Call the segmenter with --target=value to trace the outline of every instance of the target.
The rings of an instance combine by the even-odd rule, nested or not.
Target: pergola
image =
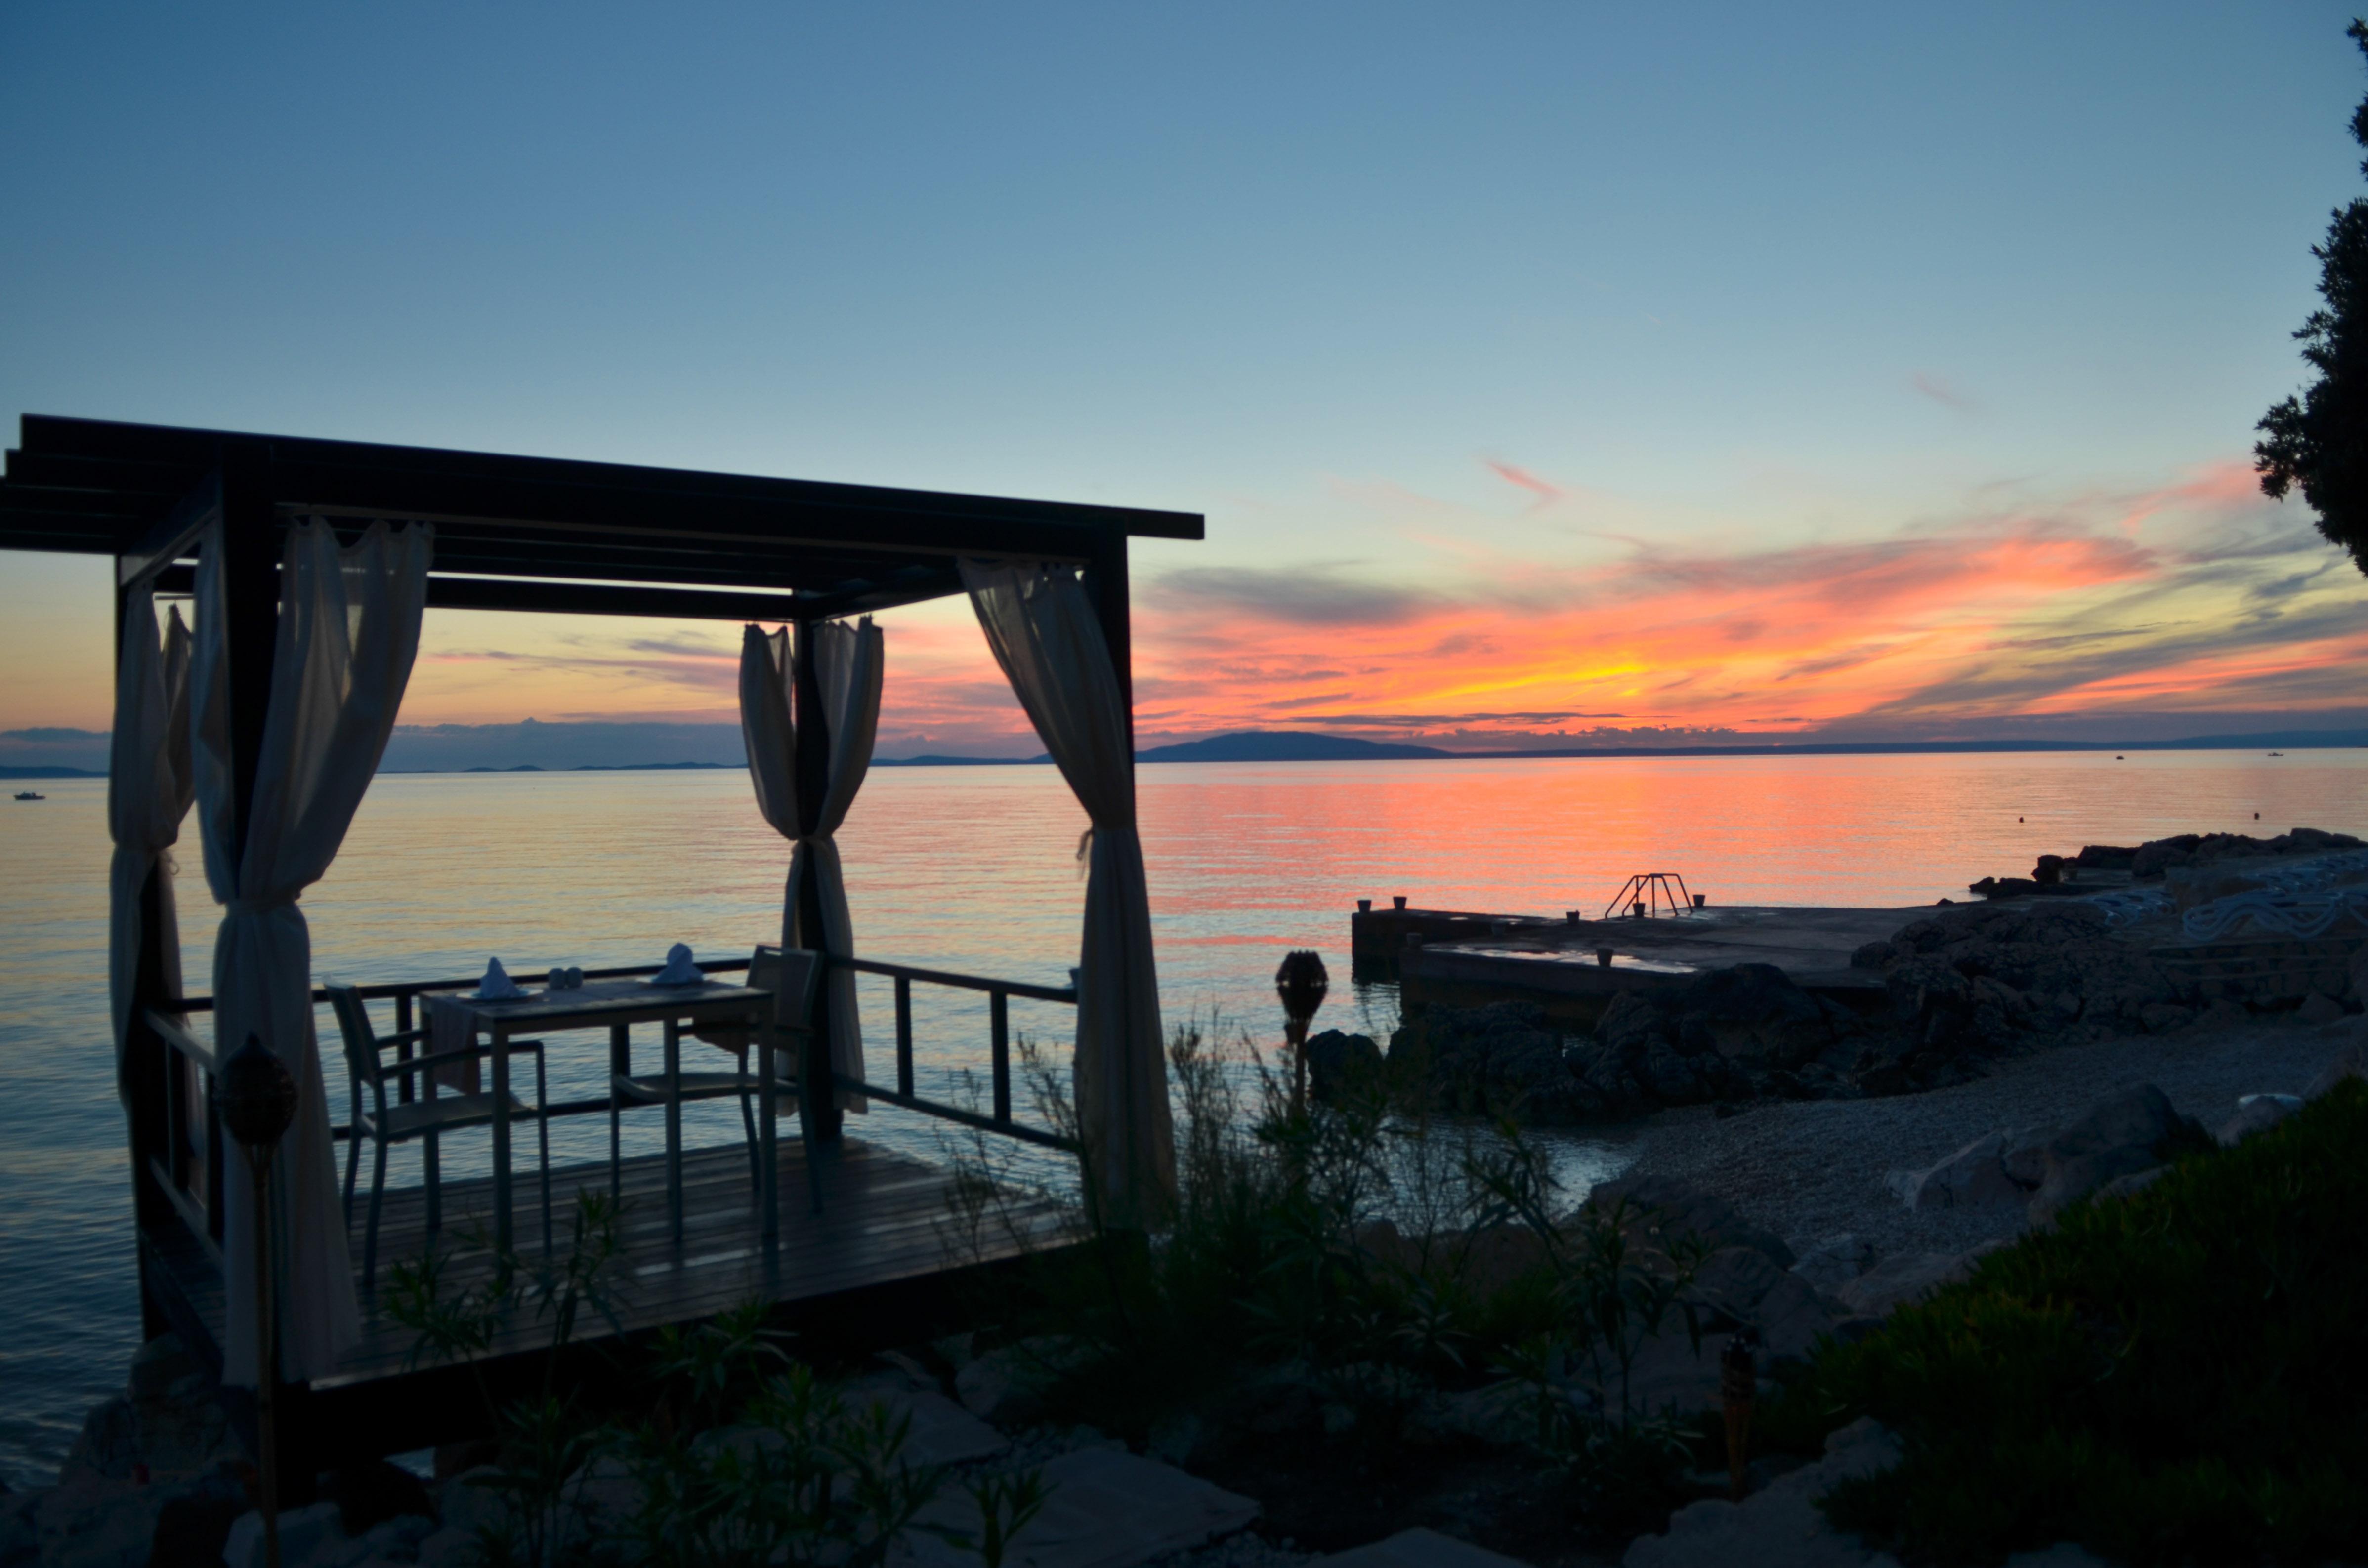
[[[119,648],[133,665],[154,657],[154,595],[196,595],[199,676],[218,711],[183,722],[216,725],[218,777],[194,786],[226,943],[256,900],[225,893],[217,865],[239,867],[277,788],[266,749],[275,683],[297,617],[301,549],[357,549],[392,526],[420,543],[409,614],[415,646],[422,573],[425,608],[721,619],[794,627],[781,768],[794,773],[794,836],[814,835],[833,783],[830,706],[810,643],[830,621],[968,591],[1033,721],[1114,853],[1108,867],[1097,844],[1081,989],[1053,998],[1080,1004],[1079,1076],[1135,1074],[1116,1038],[1156,1017],[1156,999],[1112,994],[1144,987],[1094,935],[1121,906],[1141,915],[1142,980],[1149,979],[1148,930],[1133,819],[1128,540],[1203,538],[1202,517],[1189,514],[27,415],[0,483],[0,549],[102,554],[114,558]],[[219,1368],[225,1359],[236,1203],[226,1204],[219,1125],[207,1117],[212,1071],[235,1040],[196,1039],[186,1020],[228,998],[182,994],[160,844],[133,854],[126,881],[127,701],[140,671],[120,667],[112,814],[118,836],[117,1051],[128,1116],[146,1331],[177,1330]],[[427,1397],[408,1372],[383,1364],[316,1381],[348,1396],[306,1400],[304,1376],[276,1384],[328,1449],[355,1447],[348,1428],[370,1415],[389,1444],[404,1441],[397,1414]],[[913,1094],[908,1023],[901,1005],[897,1081],[853,1085],[856,1092],[1014,1132],[998,1029],[996,1101],[991,1116],[933,1106]],[[820,1144],[841,1140],[830,1051],[821,1045],[805,1052],[801,1081]],[[900,1002],[913,981],[969,985],[996,998],[1049,990],[862,960],[843,950],[829,963],[896,977]],[[1062,733],[1114,676],[1122,737]],[[826,925],[821,876],[797,882],[795,915],[817,931]],[[307,975],[305,1026],[264,1041],[293,1067],[312,1046]],[[405,1022],[416,986],[381,985]],[[1125,1029],[1091,1024],[1097,985],[1104,1016],[1139,1020]],[[894,1282],[857,1269],[839,1284],[849,1290]],[[775,1264],[777,1300],[800,1293]]]

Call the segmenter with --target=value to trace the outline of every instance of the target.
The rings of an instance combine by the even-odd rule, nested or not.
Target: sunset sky
[[[2291,332],[2316,302],[2310,245],[2362,182],[2346,120],[2368,82],[2337,6],[1647,7],[1574,5],[1063,6],[105,6],[25,4],[0,15],[0,418],[27,410],[1137,505],[1205,512],[1209,540],[1136,549],[1138,729],[1151,739],[1282,726],[1480,747],[1720,732],[1857,738],[2165,735],[2252,726],[2367,724],[2368,581],[2251,479],[2252,423],[2302,380]],[[409,724],[732,718],[735,627],[433,612],[404,715]],[[0,730],[108,724],[108,610],[103,562],[0,556]],[[959,601],[891,615],[882,754],[1036,750]]]

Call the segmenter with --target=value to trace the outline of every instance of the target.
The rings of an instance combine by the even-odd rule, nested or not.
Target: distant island
[[[2291,730],[2196,735],[2163,740],[1802,741],[1651,745],[1597,745],[1496,750],[1454,750],[1416,744],[1377,742],[1318,732],[1245,731],[1146,747],[1136,752],[1138,763],[1159,764],[1508,759],[2055,753],[2368,749],[2368,729],[2311,731]],[[734,759],[620,763],[607,762],[381,767],[390,775],[556,773],[622,771],[738,771],[746,764]],[[1044,766],[1051,760],[1042,753],[1022,758],[934,754],[874,757],[872,767],[886,767]],[[0,779],[105,778],[105,769],[47,765],[0,765]],[[717,725],[710,755],[738,742],[734,732]],[[603,736],[608,744],[631,744],[639,735]],[[544,733],[567,726],[520,727]],[[103,743],[104,733],[93,732],[87,740]]]
[[[664,763],[609,764],[580,764],[565,768],[549,768],[534,764],[522,764],[503,767],[481,765],[457,769],[431,769],[383,770],[391,772],[461,772],[473,774],[504,773],[535,773],[570,771],[624,771],[719,770],[733,769],[742,765],[696,761]]]
[[[1439,748],[1416,744],[1379,743],[1312,732],[1249,732],[1233,733],[1137,751],[1136,761],[1156,763],[1424,759],[1446,758],[1459,755]]]
[[[2209,750],[2368,748],[2368,730],[2289,731],[2185,737],[2169,740],[2087,742],[2044,740],[1872,742],[1806,742],[1680,745],[1612,745],[1459,751],[1418,744],[1380,743],[1315,732],[1237,732],[1138,750],[1139,763],[1216,763],[1308,761],[1581,758],[1587,757],[1965,754],[2034,752],[2141,752]],[[876,759],[875,766],[963,766],[1047,762],[1047,756],[1023,759],[931,756]]]

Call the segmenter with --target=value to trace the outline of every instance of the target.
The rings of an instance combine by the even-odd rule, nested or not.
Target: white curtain
[[[417,651],[433,530],[373,522],[352,550],[342,550],[328,522],[305,518],[289,529],[269,692],[243,851],[232,859],[235,825],[228,720],[230,676],[219,539],[202,548],[197,584],[197,643],[191,676],[196,787],[208,881],[224,910],[214,954],[215,1040],[226,1055],[252,1032],[285,1061],[299,1087],[298,1111],[276,1163],[275,1226],[286,1290],[279,1318],[283,1375],[299,1380],[324,1375],[359,1335],[359,1319],[311,995],[309,928],[296,900],[329,867],[381,757]],[[255,1382],[252,1199],[243,1157],[226,1160],[226,1382]]]
[[[795,736],[791,702],[791,636],[786,630],[770,633],[753,624],[745,627],[739,678],[740,716],[750,775],[759,812],[769,825],[793,844],[800,835],[795,778]],[[794,870],[785,883],[780,933],[785,945],[790,944],[794,926],[796,883]]]
[[[1106,1218],[1116,1224],[1147,1224],[1174,1193],[1173,1142],[1145,874],[1136,821],[1126,709],[1116,670],[1096,616],[1073,569],[997,565],[964,561],[962,574],[988,642],[1038,734],[1091,821],[1074,1074],[1079,1125]]]
[[[882,694],[883,635],[867,616],[854,628],[835,620],[808,628],[808,657],[814,660],[828,741],[827,784],[814,834],[800,833],[796,788],[796,736],[791,715],[792,661],[788,632],[767,633],[754,625],[745,629],[740,688],[744,740],[760,813],[793,846],[784,892],[783,943],[851,958],[856,950],[841,863],[835,838],[869,769]],[[866,1079],[854,972],[834,967],[827,979],[830,1058],[834,1074],[851,1081]],[[801,878],[814,876],[823,919],[820,933],[806,932],[799,912]],[[869,1103],[860,1095],[841,1095],[836,1103],[848,1109],[865,1112]]]
[[[142,894],[150,876],[175,843],[192,800],[188,694],[189,635],[176,607],[160,642],[152,583],[142,579],[127,594],[117,670],[116,709],[110,756],[108,813],[114,848],[110,869],[110,986],[120,1088],[142,937]],[[182,995],[179,935],[170,873],[160,881],[158,940],[166,991]]]

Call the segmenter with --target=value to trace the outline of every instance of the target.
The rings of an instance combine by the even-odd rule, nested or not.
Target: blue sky
[[[1209,542],[1140,551],[1152,730],[1281,722],[1303,700],[1340,718],[1538,713],[1496,729],[1553,734],[1591,723],[1990,725],[2027,714],[2338,708],[2368,594],[2310,538],[2300,506],[2261,507],[2231,481],[2261,410],[2301,381],[2289,334],[2314,302],[2310,244],[2362,183],[2345,123],[2368,78],[2328,6],[1844,7],[1395,6],[133,6],[17,4],[0,17],[0,415],[40,411],[1141,504],[1207,512]],[[1715,679],[1619,608],[1655,600],[1672,560],[1732,575],[1897,541],[2074,545],[2078,569],[2010,570],[1863,627],[1718,628],[1752,654]],[[455,615],[438,621],[412,698],[418,719],[495,722],[598,710],[708,718],[730,707],[699,650],[730,629],[683,629],[687,663],[620,685],[614,627]],[[90,564],[10,558],[0,579],[0,650],[26,677],[0,699],[0,724],[105,722],[105,588]],[[1008,704],[964,719],[979,666],[954,607],[901,620],[916,744],[1008,733]],[[2066,626],[2105,620],[2121,639],[2112,680],[2052,660]],[[1470,628],[1511,615],[1554,625],[1533,670]],[[2211,541],[2240,534],[2264,566],[2215,588]],[[541,672],[489,686],[470,674],[494,651]],[[2090,547],[2121,541],[2140,553],[2106,571]],[[2133,676],[2158,636],[2163,679]]]

